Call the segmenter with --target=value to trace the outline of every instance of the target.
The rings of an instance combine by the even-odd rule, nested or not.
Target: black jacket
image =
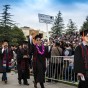
[[[85,74],[85,69],[86,71],[85,66],[85,62],[84,64],[85,59],[83,58],[82,49],[81,45],[80,45],[76,47],[74,57],[74,69],[75,73],[81,73]],[[88,47],[86,47],[87,48],[88,50]],[[85,52],[84,54],[86,54]],[[85,46],[84,45],[84,47],[85,47]],[[83,50],[83,52],[84,52],[84,51]]]

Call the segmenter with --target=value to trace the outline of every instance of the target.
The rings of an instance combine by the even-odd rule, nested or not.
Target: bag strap
[[[58,47],[57,48],[57,49],[61,57],[61,53]]]

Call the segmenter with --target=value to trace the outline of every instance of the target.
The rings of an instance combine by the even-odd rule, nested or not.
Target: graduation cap
[[[86,30],[82,30],[80,31],[80,35],[81,35],[83,40],[85,41],[85,38],[83,38],[87,35],[88,37],[88,29],[84,29]]]
[[[42,38],[42,34],[39,34],[35,36],[35,40],[38,38],[42,39],[40,38]]]
[[[18,45],[20,45],[18,46],[22,45],[22,41],[19,41]]]
[[[20,40],[19,45],[28,44],[28,41],[21,41]]]
[[[23,41],[22,44],[28,44],[28,41]]]
[[[4,43],[4,42],[8,42],[9,44],[9,41],[5,39],[6,40],[1,41]]]

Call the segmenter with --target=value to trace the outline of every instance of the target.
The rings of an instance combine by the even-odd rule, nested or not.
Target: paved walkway
[[[12,73],[8,74],[8,83],[6,85],[5,83],[1,81],[1,73],[0,76],[0,88],[34,88],[33,85],[33,77],[31,76],[30,80],[29,78],[29,83],[30,85],[29,86],[21,85],[18,84],[17,75],[17,73],[11,72]],[[72,86],[61,83],[45,83],[45,88],[78,88],[73,86]],[[38,83],[38,88],[41,88],[39,84]]]

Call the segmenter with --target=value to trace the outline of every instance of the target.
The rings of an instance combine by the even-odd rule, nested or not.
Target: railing
[[[77,83],[77,76],[74,72],[74,56],[52,56],[51,58],[46,61],[47,70],[46,71],[46,78],[51,81],[59,81],[66,82],[74,84]]]
[[[75,84],[77,85],[78,83],[77,76],[74,72],[74,56],[51,56],[51,58],[47,59],[46,64],[46,68],[47,66],[46,71],[46,79],[47,79],[52,82],[54,81],[58,81],[66,83]],[[15,61],[14,59],[13,63],[13,65]],[[32,75],[34,74],[32,73],[31,73]],[[13,66],[15,66],[14,64]],[[14,68],[15,70],[15,67]]]

